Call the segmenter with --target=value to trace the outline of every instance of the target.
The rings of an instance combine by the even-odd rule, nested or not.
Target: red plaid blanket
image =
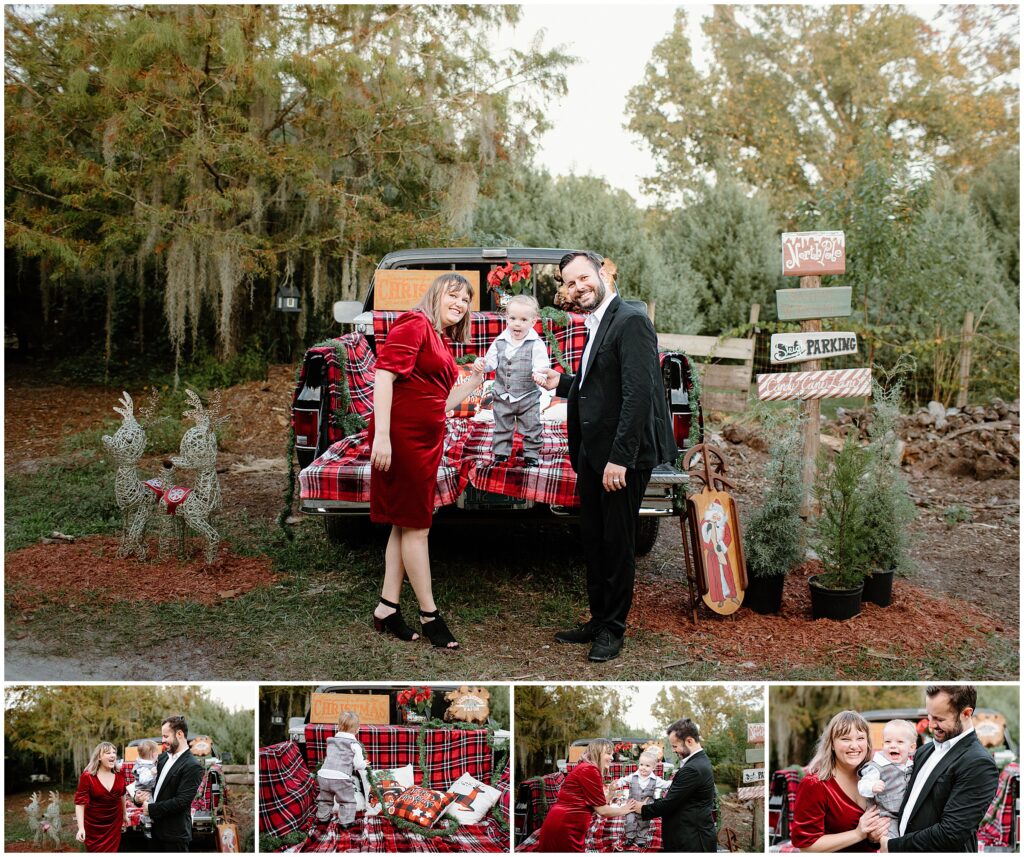
[[[314,815],[316,796],[319,790],[315,779],[306,766],[297,745],[292,740],[259,749],[260,778],[259,783],[259,824],[261,833],[280,837],[303,827]]]
[[[383,853],[406,852],[435,853],[507,853],[509,849],[509,837],[490,817],[480,824],[459,826],[450,837],[428,837],[398,829],[388,820],[380,816],[366,818],[359,814],[356,825],[346,830],[332,822],[328,825],[314,825],[304,842],[285,850],[293,852],[362,852]]]
[[[606,779],[606,783],[634,773],[638,767],[636,762],[613,762],[609,764]],[[654,774],[661,779],[665,779],[665,766],[663,762],[659,762],[654,769]],[[566,769],[567,774],[581,763],[575,763],[567,764]]]
[[[565,778],[565,774],[557,772],[522,781],[520,785],[521,799],[528,801],[529,809],[525,833],[530,834],[540,828],[549,809],[557,799],[558,793]],[[525,798],[521,795],[525,791]]]
[[[586,838],[585,850],[589,852],[641,851],[648,852],[656,852],[661,850],[662,842],[661,818],[652,819],[652,835],[650,847],[643,849],[632,847],[626,847],[624,843],[625,831],[625,817],[603,818],[595,814]],[[538,829],[522,842],[517,842],[515,850],[519,852],[536,852],[539,842],[540,830]]]
[[[988,846],[1009,847],[1015,842],[1016,838],[1013,834],[1015,822],[1015,805],[1019,790],[1019,764],[1015,762],[1006,765],[1000,774],[996,793],[984,817],[978,833],[978,841]]]

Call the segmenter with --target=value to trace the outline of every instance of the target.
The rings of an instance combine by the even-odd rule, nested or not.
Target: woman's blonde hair
[[[360,719],[358,714],[353,711],[344,711],[339,714],[337,725],[338,732],[346,732],[353,733],[360,726]]]
[[[806,772],[816,775],[819,780],[827,780],[832,778],[837,765],[833,742],[858,730],[865,735],[867,745],[864,761],[868,761],[872,754],[871,734],[868,722],[857,711],[847,710],[838,713],[832,717],[819,739],[814,756],[806,768]]]
[[[593,764],[600,769],[602,777],[607,773],[606,769],[602,763],[602,757],[606,751],[613,750],[614,746],[613,742],[607,739],[598,738],[591,741],[587,746],[584,757]]]
[[[468,291],[469,299],[471,303],[476,291],[466,278],[459,274],[452,272],[440,275],[433,281],[421,300],[412,310],[425,313],[438,333],[443,333],[455,342],[464,344],[469,342],[471,326],[471,311],[467,312],[457,323],[446,328],[442,326],[441,315],[441,300],[444,295],[457,293],[464,289]]]
[[[116,754],[117,750],[116,746],[109,742],[104,741],[97,745],[91,755],[85,770],[90,774],[95,776],[99,770],[100,764],[100,756],[109,750],[113,750]]]

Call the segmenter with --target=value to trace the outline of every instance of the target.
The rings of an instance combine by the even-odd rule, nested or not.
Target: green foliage
[[[751,685],[707,686],[688,686],[669,684],[660,689],[651,708],[651,714],[659,721],[663,730],[680,718],[689,717],[698,725],[702,745],[713,765],[726,763],[741,764],[745,761],[747,724],[764,722],[763,696],[759,687]]]
[[[766,577],[785,574],[802,560],[803,524],[799,513],[802,500],[801,462],[802,444],[800,415],[795,409],[773,410],[763,409],[761,419],[762,432],[770,439],[769,454],[764,473],[765,486],[759,507],[751,513],[744,528],[744,556],[750,577]]]
[[[909,528],[916,516],[916,507],[910,496],[907,482],[901,472],[897,455],[899,440],[897,431],[905,376],[912,368],[912,361],[903,361],[881,380],[872,380],[872,417],[869,429],[868,466],[863,491],[865,522],[868,529],[867,550],[872,559],[872,570],[907,572],[912,567],[908,552],[910,536]]]
[[[951,528],[961,523],[970,523],[973,519],[973,513],[971,509],[960,504],[955,504],[944,508],[942,516],[945,524]]]
[[[815,496],[821,507],[821,512],[814,525],[815,548],[823,563],[823,573],[818,576],[818,584],[829,589],[851,589],[859,586],[872,564],[872,558],[868,550],[869,531],[862,487],[869,461],[867,453],[859,447],[855,432],[851,432],[833,462],[828,461],[828,453],[824,451],[818,463],[818,474],[814,488]]]
[[[985,226],[990,238],[990,245],[995,248],[1005,290],[1018,307],[1020,303],[1020,158],[1019,149],[1005,153],[973,177],[969,191],[970,199]]]
[[[774,291],[783,286],[780,270],[778,227],[765,195],[752,193],[737,181],[722,177],[716,184],[704,183],[684,207],[666,216],[659,226],[659,235],[676,288],[683,288],[688,281],[694,283],[695,307],[679,307],[689,313],[683,324],[670,329],[715,336],[747,322],[751,305],[758,302],[765,311],[775,311]],[[669,306],[670,318],[675,309]]]

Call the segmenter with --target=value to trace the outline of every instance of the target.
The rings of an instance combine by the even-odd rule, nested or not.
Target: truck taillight
[[[292,425],[295,433],[296,443],[296,448],[315,452],[319,430],[319,403],[315,403],[314,407],[306,406],[301,402],[295,402],[292,413]]]
[[[691,425],[691,415],[689,411],[684,412],[676,412],[672,413],[672,424],[674,436],[678,449],[683,450],[686,446],[689,438]]]

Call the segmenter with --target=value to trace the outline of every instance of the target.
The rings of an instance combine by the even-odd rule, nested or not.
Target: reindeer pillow
[[[478,824],[501,797],[500,791],[474,778],[467,771],[449,787],[447,794],[452,795],[452,801],[445,812],[462,824]]]

